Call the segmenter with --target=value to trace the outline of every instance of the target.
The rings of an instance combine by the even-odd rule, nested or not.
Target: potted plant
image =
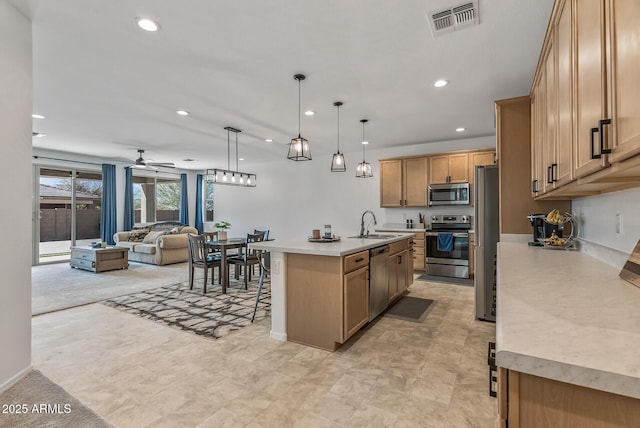
[[[225,241],[227,240],[227,231],[231,226],[230,222],[225,221],[221,221],[214,224],[214,227],[218,229],[218,240]]]

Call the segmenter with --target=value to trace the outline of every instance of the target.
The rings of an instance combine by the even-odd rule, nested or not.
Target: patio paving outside
[[[56,241],[40,242],[39,255],[39,263],[64,262],[70,260],[70,251],[71,243],[70,239],[65,241]],[[87,246],[96,241],[100,241],[100,237],[92,239],[88,239],[76,240],[76,246]]]

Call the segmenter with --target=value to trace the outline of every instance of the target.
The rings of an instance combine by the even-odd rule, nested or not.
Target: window
[[[148,223],[158,221],[178,221],[179,217],[180,193],[180,179],[138,176],[133,175],[133,182],[134,215],[135,223]]]
[[[204,181],[204,194],[203,196],[205,201],[204,205],[205,213],[205,221],[213,221],[214,215],[214,182]]]

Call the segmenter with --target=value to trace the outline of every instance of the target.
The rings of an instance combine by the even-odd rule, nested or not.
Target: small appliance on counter
[[[544,240],[550,238],[555,233],[560,239],[563,235],[563,230],[562,225],[553,224],[546,221],[547,214],[531,214],[527,216],[533,228],[533,240],[527,244],[530,246],[544,246]]]

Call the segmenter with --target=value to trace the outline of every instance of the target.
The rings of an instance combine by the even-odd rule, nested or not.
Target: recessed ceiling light
[[[45,137],[46,135],[47,134],[36,132],[32,132],[32,136],[35,137],[42,138],[40,137]]]
[[[242,158],[239,158],[239,161],[243,161],[246,159]]]
[[[439,80],[438,79],[435,83],[434,81],[434,86],[440,88],[438,87],[443,87],[447,85],[449,82],[446,80],[442,80],[443,79]]]
[[[190,113],[188,111],[184,110],[177,110],[176,113],[177,114],[181,116],[188,116]]]
[[[307,116],[311,116],[315,115],[315,112],[310,110],[306,110],[308,111],[305,111],[305,115]]]
[[[45,117],[45,116],[37,114],[32,114],[32,118],[39,119],[44,119]]]
[[[463,132],[467,129],[463,127],[458,127],[457,129],[456,127],[456,132]]]
[[[270,143],[274,141],[270,138],[266,138],[268,139],[265,139],[265,141]]]
[[[137,20],[137,22],[138,26],[142,29],[146,31],[153,32],[157,31],[159,29],[159,25],[157,23],[150,19],[145,18],[141,18]]]
[[[370,143],[367,141],[363,141],[362,143],[363,145],[367,145]]]

